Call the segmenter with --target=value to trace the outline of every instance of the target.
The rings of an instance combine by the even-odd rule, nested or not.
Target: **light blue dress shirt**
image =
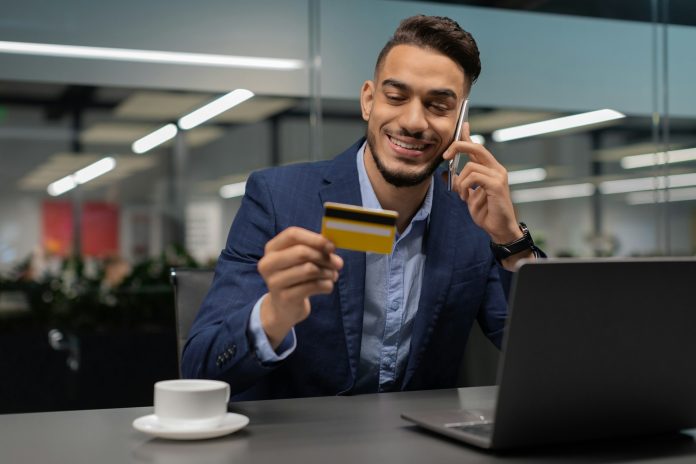
[[[392,253],[388,255],[371,253],[366,253],[365,294],[361,350],[355,389],[355,393],[395,390],[399,388],[408,359],[413,323],[417,310],[420,296],[425,259],[423,240],[432,206],[433,185],[432,180],[423,203],[403,233],[397,235]],[[294,328],[286,337],[277,350],[273,350],[260,323],[260,308],[263,296],[253,308],[249,325],[249,334],[257,356],[264,364],[281,361],[294,351],[297,343]],[[365,170],[364,162],[365,144],[362,145],[356,157],[363,207],[382,209]]]
[[[397,235],[391,255],[366,253],[366,262],[364,310],[360,360],[356,382],[355,393],[398,390],[407,363],[413,324],[420,297],[425,258],[423,240],[432,205],[433,186],[432,179],[423,203],[403,233]],[[364,165],[365,147],[364,143],[357,155],[357,164],[363,207],[382,209],[371,184]]]

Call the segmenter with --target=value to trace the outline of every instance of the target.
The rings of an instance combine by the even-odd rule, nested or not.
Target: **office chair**
[[[171,268],[170,280],[174,288],[176,324],[179,371],[180,371],[181,358],[184,346],[187,339],[189,330],[195,318],[212,282],[215,270],[211,269]]]

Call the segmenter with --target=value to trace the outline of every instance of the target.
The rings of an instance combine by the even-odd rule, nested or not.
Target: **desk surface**
[[[526,462],[611,462],[696,463],[696,441],[690,437],[678,436],[559,446],[542,449],[531,449],[502,454],[483,452],[460,443],[428,433],[400,419],[401,411],[454,408],[460,406],[472,408],[492,408],[495,394],[495,387],[472,388],[356,396],[245,402],[235,403],[230,410],[249,416],[251,421],[248,427],[234,434],[211,440],[180,442],[152,438],[134,430],[130,424],[136,417],[152,413],[152,408],[136,408],[0,415],[0,460],[3,464],[154,463],[181,464],[244,463],[304,464],[314,462],[362,464],[375,463],[481,463],[505,461]]]

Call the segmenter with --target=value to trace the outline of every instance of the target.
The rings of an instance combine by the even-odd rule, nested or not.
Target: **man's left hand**
[[[443,158],[448,161],[454,158],[457,153],[468,154],[469,161],[458,175],[453,176],[452,188],[467,205],[474,222],[488,233],[493,242],[501,244],[509,243],[521,238],[523,234],[518,224],[511,198],[507,171],[483,145],[472,142],[469,135],[469,124],[465,123],[463,129],[463,140],[453,142],[443,154]],[[517,259],[531,255],[531,253],[519,253],[526,256],[516,256],[506,259],[503,264],[506,268],[513,267]]]

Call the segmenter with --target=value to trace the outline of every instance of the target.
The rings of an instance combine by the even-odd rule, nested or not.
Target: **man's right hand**
[[[326,238],[319,234],[297,227],[290,227],[280,233],[266,244],[263,257],[258,263],[258,269],[269,290],[262,303],[260,310],[261,324],[273,348],[276,349],[294,325],[308,317],[311,311],[309,297],[316,294],[330,294],[338,277],[338,272],[343,266],[343,259],[335,253],[335,246]]]

